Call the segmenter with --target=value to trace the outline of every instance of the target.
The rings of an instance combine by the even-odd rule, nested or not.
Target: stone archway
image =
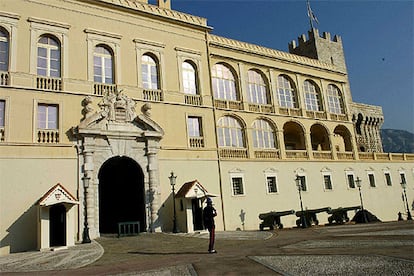
[[[144,207],[140,207],[139,215],[145,215],[143,227],[148,231],[152,232],[160,230],[158,218],[159,191],[158,156],[159,142],[164,134],[162,128],[150,118],[150,105],[147,103],[142,106],[142,114],[136,115],[135,110],[135,101],[120,92],[105,94],[98,104],[100,110],[95,112],[92,103],[92,97],[88,96],[81,102],[84,107],[82,111],[84,117],[79,125],[71,130],[77,140],[79,164],[79,196],[81,204],[79,212],[79,233],[83,225],[87,225],[78,236],[84,236],[85,232],[93,239],[100,236],[100,206],[106,207],[106,198],[104,205],[100,205],[100,191],[106,191],[100,185],[106,185],[107,177],[101,179],[99,170],[104,168],[103,172],[117,166],[115,160],[120,157],[137,170],[142,172],[133,177],[138,180],[141,189],[139,193],[142,194]],[[103,221],[104,232],[112,231],[108,225]],[[134,186],[131,184],[121,188],[125,190]],[[128,174],[133,175],[133,168]],[[120,216],[115,219],[124,219]],[[132,209],[128,206],[123,208]]]
[[[144,176],[141,168],[133,159],[126,157],[117,156],[111,158],[104,163],[99,170],[98,176],[99,182],[98,194],[99,206],[99,230],[101,234],[106,233],[117,233],[117,223],[122,222],[135,221],[139,221],[140,225],[140,232],[146,231],[145,193],[144,180]]]

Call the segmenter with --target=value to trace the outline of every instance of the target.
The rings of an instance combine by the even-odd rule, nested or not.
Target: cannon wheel
[[[260,231],[263,231],[264,229],[263,224],[260,224],[259,227]]]
[[[281,222],[279,225],[279,229],[283,229],[283,224]]]

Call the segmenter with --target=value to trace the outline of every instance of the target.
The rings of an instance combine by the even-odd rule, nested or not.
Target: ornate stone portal
[[[148,102],[141,107],[142,114],[137,115],[135,110],[136,102],[121,92],[105,94],[98,104],[100,111],[94,111],[92,104],[92,97],[88,96],[82,102],[83,108],[82,113],[84,117],[79,125],[71,130],[77,140],[79,175],[79,200],[81,204],[79,212],[79,229],[81,233],[82,225],[89,228],[89,234],[92,239],[100,236],[99,229],[99,181],[98,176],[99,170],[105,161],[116,156],[126,156],[135,161],[141,168],[144,174],[145,200],[145,205],[147,212],[148,231],[152,232],[160,229],[157,212],[159,207],[159,182],[158,159],[159,142],[164,134],[163,129],[149,117],[151,107]]]

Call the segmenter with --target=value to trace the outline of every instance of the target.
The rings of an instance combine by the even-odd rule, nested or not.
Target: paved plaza
[[[0,274],[5,275],[139,275],[151,276],[178,275],[352,275],[414,275],[414,222],[410,221],[332,226],[320,226],[304,229],[295,228],[271,231],[238,231],[218,232],[216,244],[217,254],[207,254],[208,232],[188,234],[143,233],[138,236],[118,238],[114,237],[102,237],[90,244],[81,244],[67,249],[45,252],[29,252],[12,254],[8,256],[0,257]]]

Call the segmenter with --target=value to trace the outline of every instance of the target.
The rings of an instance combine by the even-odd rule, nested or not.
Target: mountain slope
[[[381,134],[384,152],[403,153],[414,153],[414,134],[404,130],[386,129],[381,129]]]

